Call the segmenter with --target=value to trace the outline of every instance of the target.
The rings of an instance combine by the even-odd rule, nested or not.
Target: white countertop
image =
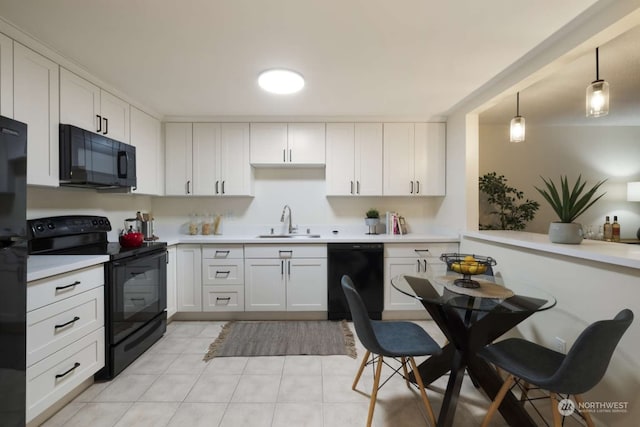
[[[466,232],[462,234],[462,239],[467,238],[477,239],[541,251],[598,262],[627,267],[640,269],[640,245],[607,242],[594,240],[583,240],[581,244],[574,245],[551,243],[547,234],[512,231],[491,230],[487,231]]]
[[[105,255],[30,255],[27,262],[27,282],[29,282],[55,275],[69,272],[75,270],[103,263],[109,261],[109,257]]]

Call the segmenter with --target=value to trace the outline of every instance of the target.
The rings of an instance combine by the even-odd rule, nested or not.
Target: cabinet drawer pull
[[[429,252],[429,249],[414,249],[415,252],[419,254],[422,252]]]
[[[214,257],[216,258],[223,257],[225,258],[229,256],[230,251],[228,250],[216,250],[215,253]]]
[[[76,315],[73,319],[65,323],[57,325],[54,326],[54,330],[55,329],[63,328],[74,323],[81,319],[77,316]]]
[[[230,271],[228,270],[226,271],[216,271],[215,276],[217,278],[226,278],[230,275]]]
[[[279,250],[280,255],[288,253],[290,255],[292,255],[293,250]]]
[[[230,301],[231,297],[216,297],[216,300],[219,301]]]
[[[57,286],[55,289],[56,293],[58,291],[60,291],[77,286],[78,285],[82,283],[79,281],[74,281],[74,282],[68,285],[64,286]]]
[[[75,362],[73,366],[74,367],[72,367],[66,371],[64,373],[55,375],[55,378],[58,379],[64,377],[75,370],[77,368],[81,366],[82,365],[78,362]]]

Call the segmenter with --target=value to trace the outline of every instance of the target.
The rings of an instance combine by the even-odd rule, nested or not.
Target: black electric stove
[[[29,246],[29,253],[35,255],[107,255],[111,261],[105,263],[105,367],[95,374],[95,378],[100,380],[113,378],[143,353],[166,332],[166,289],[167,275],[166,271],[167,257],[165,242],[144,242],[139,248],[123,248],[118,243],[108,242],[107,232],[112,230],[110,221],[106,217],[74,215],[27,220],[30,235]]]

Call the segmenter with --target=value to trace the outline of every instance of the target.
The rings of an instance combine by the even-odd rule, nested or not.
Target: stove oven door
[[[111,262],[110,276],[107,303],[108,320],[107,330],[109,345],[115,345],[161,313],[166,309],[166,269],[167,257],[166,252],[162,251],[148,255],[133,257]]]

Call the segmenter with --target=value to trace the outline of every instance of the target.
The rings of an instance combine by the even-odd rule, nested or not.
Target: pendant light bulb
[[[596,47],[596,80],[589,85],[586,90],[586,117],[599,117],[607,115],[609,112],[609,85],[606,81],[599,79],[599,49]]]
[[[510,142],[516,143],[525,141],[525,121],[524,117],[520,116],[519,111],[519,91],[517,94],[517,109],[516,116],[511,120],[510,125]]]

